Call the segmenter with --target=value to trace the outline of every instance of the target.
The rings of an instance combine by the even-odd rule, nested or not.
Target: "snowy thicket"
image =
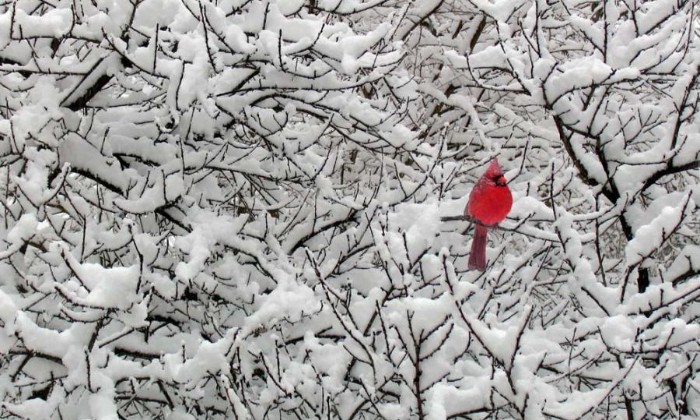
[[[688,0],[469,0],[131,0],[17,0],[0,4],[0,417],[17,418],[426,419],[471,418],[694,418],[700,416],[700,212],[699,43],[695,2]],[[504,166],[515,201],[509,219],[491,232],[485,273],[466,270],[472,228],[461,216],[470,188],[496,153]]]

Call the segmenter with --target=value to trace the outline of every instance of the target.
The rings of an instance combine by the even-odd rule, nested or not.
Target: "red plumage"
[[[475,234],[472,244],[468,265],[470,269],[484,270],[486,266],[486,258],[485,254],[487,241],[488,226],[496,225],[505,219],[512,206],[512,195],[497,159],[495,157],[490,165],[471,191],[465,212],[476,224]]]

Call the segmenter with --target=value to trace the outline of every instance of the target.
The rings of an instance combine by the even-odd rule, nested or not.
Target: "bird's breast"
[[[512,206],[512,196],[508,187],[504,186],[488,185],[481,189],[470,197],[468,208],[469,216],[486,225],[494,225],[500,223],[508,214]]]

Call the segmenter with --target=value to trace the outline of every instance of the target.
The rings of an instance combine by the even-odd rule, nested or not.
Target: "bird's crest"
[[[503,172],[501,168],[497,158],[494,158],[487,169],[484,175],[487,178],[496,178],[498,177],[503,176]]]

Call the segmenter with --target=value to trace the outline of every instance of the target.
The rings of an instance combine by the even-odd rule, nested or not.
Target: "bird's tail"
[[[468,265],[469,269],[476,269],[482,271],[484,271],[486,267],[486,249],[488,228],[485,226],[477,223],[475,229],[474,237],[472,242]]]

